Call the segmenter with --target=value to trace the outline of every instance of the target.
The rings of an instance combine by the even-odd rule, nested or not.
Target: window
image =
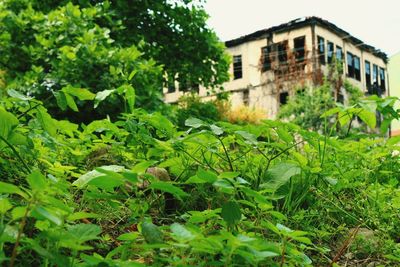
[[[295,57],[297,62],[303,62],[305,58],[305,36],[301,36],[294,39],[294,49]]]
[[[372,83],[374,85],[378,85],[378,66],[374,64],[373,66],[373,70]]]
[[[165,82],[168,84],[166,84],[168,91],[168,93],[172,93],[176,91],[175,85],[175,81],[174,81],[173,77],[168,77],[167,81]]]
[[[380,87],[382,91],[385,91],[386,89],[385,74],[385,69],[381,68],[379,68],[380,83]]]
[[[240,55],[238,55],[233,57],[233,67],[234,79],[238,79],[242,78],[242,56]]]
[[[289,95],[288,92],[282,92],[282,94],[281,92],[279,96],[280,104],[281,105],[285,105],[287,103]]]
[[[371,71],[370,62],[366,61],[365,62],[365,74],[366,86],[368,90],[369,91],[370,91],[371,83]]]
[[[324,65],[326,63],[325,60],[325,41],[323,37],[318,36],[318,45],[319,59],[320,63]]]
[[[287,56],[287,52],[288,42],[286,41],[284,41],[277,44],[278,58],[280,63],[286,63],[288,58]]]
[[[339,61],[343,61],[343,51],[341,47],[340,46],[336,46],[336,59]]]
[[[361,76],[360,63],[360,58],[356,56],[353,56],[354,75],[354,78],[359,81],[361,80]]]
[[[327,45],[327,58],[328,64],[332,63],[334,52],[334,44],[332,42],[328,42]]]
[[[271,69],[271,64],[272,60],[271,58],[272,46],[267,46],[262,48],[262,72],[263,72],[267,71]]]
[[[347,65],[348,69],[347,76],[352,77],[354,77],[354,73],[353,60],[353,55],[351,53],[347,52]]]

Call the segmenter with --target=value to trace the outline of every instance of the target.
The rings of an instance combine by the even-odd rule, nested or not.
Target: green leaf
[[[54,119],[48,114],[46,109],[43,107],[41,106],[37,108],[38,112],[37,115],[37,119],[41,125],[43,129],[47,132],[52,136],[55,137],[58,129],[57,125]]]
[[[225,132],[222,130],[223,129],[213,124],[211,125],[210,126],[210,127],[213,133],[218,136],[223,134]]]
[[[99,104],[103,101],[110,95],[116,91],[115,89],[111,89],[109,90],[104,90],[97,93],[94,100],[94,108],[97,108]]]
[[[68,107],[70,107],[73,111],[77,112],[79,111],[77,106],[72,96],[66,93],[64,94],[65,96]]]
[[[172,234],[173,237],[177,240],[181,242],[187,242],[192,240],[196,237],[190,231],[186,229],[186,227],[178,223],[173,223],[170,227]]]
[[[146,220],[141,225],[141,232],[147,243],[152,244],[156,244],[163,243],[163,236],[162,232],[158,229],[158,227],[151,222]]]
[[[291,177],[293,176],[301,173],[301,171],[300,167],[292,163],[288,163],[282,162],[277,164],[270,169],[269,169],[267,173],[269,174],[270,179],[265,183],[261,185],[264,189],[265,188],[271,189],[275,191],[288,182]]]
[[[276,130],[277,133],[280,139],[282,139],[284,142],[289,143],[293,142],[293,136],[291,135],[290,134],[287,130],[282,127],[278,127]]]
[[[222,206],[221,215],[221,216],[228,225],[228,226],[232,226],[239,222],[241,218],[241,212],[240,207],[237,202],[233,201],[229,201]]]
[[[207,171],[201,168],[199,168],[195,176],[190,177],[186,182],[187,183],[213,183],[218,179],[217,175],[210,171]]]
[[[63,221],[62,220],[55,212],[46,208],[42,206],[37,206],[32,210],[31,215],[32,216],[38,219],[46,219],[52,222],[57,225],[61,225]]]
[[[324,112],[320,117],[323,118],[328,117],[339,112],[340,112],[340,108],[339,107],[335,107],[335,108],[330,109]]]
[[[131,170],[134,173],[142,174],[145,173],[148,168],[156,163],[156,161],[149,160],[151,161],[143,161],[135,165]]]
[[[98,177],[105,176],[104,173],[101,172],[97,170],[92,170],[82,175],[76,180],[71,184],[80,188],[81,188],[87,185],[89,182]],[[113,165],[107,165],[109,166],[105,166],[99,167],[102,169],[106,171],[119,172],[125,171],[126,170],[123,166]]]
[[[185,126],[191,127],[194,128],[199,128],[203,126],[208,125],[201,120],[196,118],[190,118],[185,121]]]
[[[1,198],[0,201],[0,214],[4,214],[13,207],[9,200],[6,198]]]
[[[125,93],[125,97],[127,101],[129,109],[129,113],[130,112],[132,113],[134,110],[135,101],[135,97],[136,97],[134,88],[130,85],[128,86],[127,87]]]
[[[376,117],[375,113],[368,111],[364,109],[359,113],[358,112],[358,117],[364,122],[371,128],[374,129],[376,126]]]
[[[12,114],[6,111],[0,107],[0,136],[1,136],[6,139],[8,139],[9,136],[12,131],[19,123],[18,119]]]
[[[241,174],[238,172],[223,172],[219,174],[218,177],[218,178],[222,179],[223,178],[232,179],[237,177]]]
[[[257,145],[258,144],[256,136],[248,132],[244,131],[236,131],[235,133],[239,135],[243,138],[245,139],[246,143],[253,145]]]
[[[16,98],[24,101],[28,101],[34,99],[31,97],[27,97],[29,96],[24,95],[17,91],[13,89],[8,89],[10,90],[7,90],[8,95],[14,98]]]
[[[131,233],[133,232],[129,233],[122,234],[116,238],[118,239],[116,240],[125,241],[132,241],[136,240],[139,235],[137,232],[135,232]]]
[[[68,220],[72,221],[84,219],[91,218],[98,218],[101,216],[99,215],[94,213],[82,212],[77,212],[72,214],[67,217]]]
[[[41,191],[45,189],[47,185],[46,180],[46,179],[41,173],[39,170],[36,170],[27,176],[27,181],[31,188],[32,189],[36,191]]]
[[[66,95],[69,95],[77,97],[78,99],[82,101],[85,100],[94,100],[96,95],[91,92],[87,89],[81,88],[77,88],[70,85],[67,86],[61,89]]]
[[[68,233],[72,235],[79,244],[81,244],[87,241],[99,239],[98,235],[102,232],[101,228],[99,226],[92,224],[78,224],[74,225],[68,226]]]
[[[161,191],[170,193],[179,199],[180,199],[183,197],[189,196],[188,195],[188,194],[178,187],[177,187],[172,184],[167,182],[158,181],[156,182],[152,182],[148,188],[160,190]]]
[[[3,182],[0,181],[0,193],[13,194],[17,194],[25,198],[27,198],[27,195],[18,187],[12,184],[7,183]]]
[[[63,111],[65,111],[67,108],[67,101],[65,93],[61,91],[55,91],[57,92],[53,92],[54,97],[55,96],[57,104],[61,109]]]

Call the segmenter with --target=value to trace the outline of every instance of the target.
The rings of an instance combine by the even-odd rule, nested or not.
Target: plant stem
[[[29,211],[31,202],[29,202],[23,217],[21,222],[19,231],[18,232],[15,244],[13,249],[9,267],[13,267],[16,259],[18,246],[19,246],[20,240],[24,229]]]
[[[1,140],[6,143],[8,147],[9,147],[22,163],[27,172],[30,173],[31,171],[29,167],[20,155],[16,150],[12,144],[8,142],[5,138],[0,135],[0,140]]]

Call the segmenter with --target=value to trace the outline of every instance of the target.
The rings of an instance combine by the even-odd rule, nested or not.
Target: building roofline
[[[333,32],[338,35],[342,38],[347,40],[362,50],[367,51],[382,59],[386,63],[388,62],[388,58],[387,54],[376,48],[370,45],[365,44],[364,42],[338,27],[334,24],[326,20],[322,19],[318,17],[313,16],[311,17],[305,17],[297,19],[275,26],[265,29],[260,30],[247,35],[242,36],[225,42],[226,47],[233,47],[244,43],[249,41],[262,39],[272,35],[273,33],[277,33],[300,28],[311,25],[316,25],[321,26]]]

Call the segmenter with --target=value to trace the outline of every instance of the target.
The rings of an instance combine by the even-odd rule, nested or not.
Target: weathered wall
[[[393,96],[400,97],[400,52],[390,58],[388,66],[389,79],[390,93]],[[400,135],[400,121],[397,120],[392,123],[392,135]],[[400,109],[400,105],[397,105],[397,108]]]

